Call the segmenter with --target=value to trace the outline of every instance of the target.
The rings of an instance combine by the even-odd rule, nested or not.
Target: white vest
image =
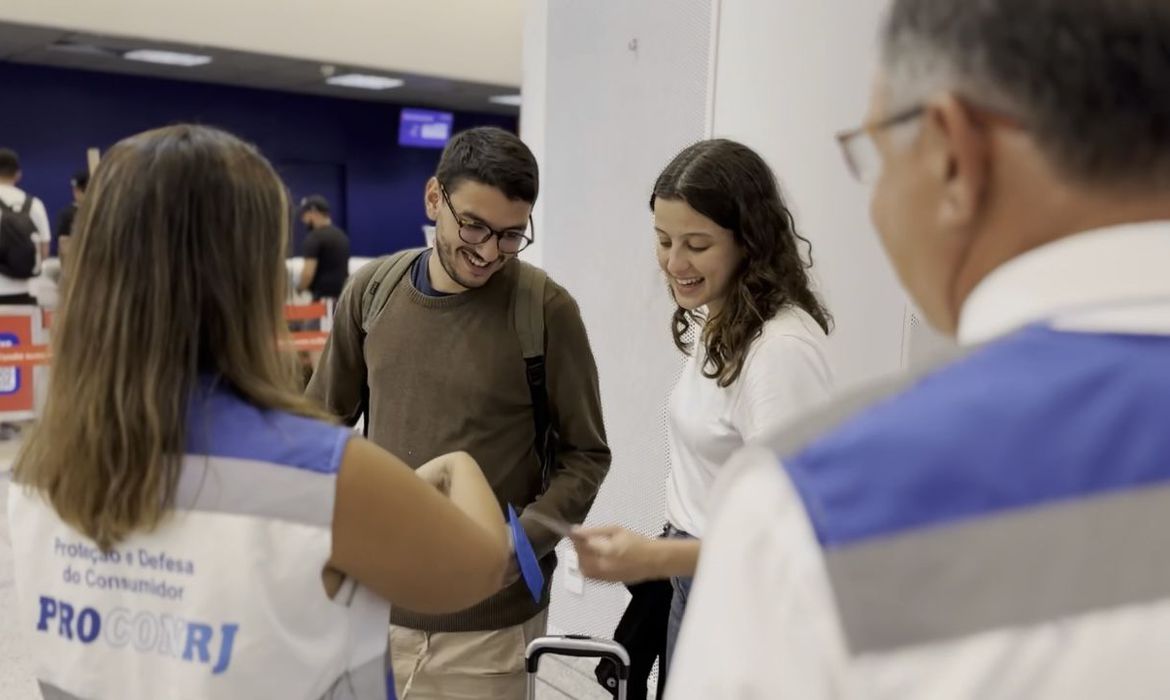
[[[193,403],[188,422],[188,445],[173,512],[155,531],[135,533],[107,554],[62,521],[46,500],[14,483],[10,489],[9,506],[19,609],[18,625],[27,637],[45,697],[141,700],[172,698],[306,698],[387,698],[385,655],[390,604],[350,580],[331,601],[323,589],[322,570],[330,555],[336,475],[350,432],[321,422],[256,408],[222,388]]]

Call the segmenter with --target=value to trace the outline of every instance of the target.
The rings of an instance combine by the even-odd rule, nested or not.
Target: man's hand
[[[569,534],[577,552],[581,572],[588,578],[605,581],[634,583],[656,577],[654,567],[655,541],[618,526],[607,526],[596,528],[576,528]]]

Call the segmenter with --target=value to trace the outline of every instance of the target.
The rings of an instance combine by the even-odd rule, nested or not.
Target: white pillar
[[[656,240],[647,203],[657,174],[679,150],[705,137],[709,130],[713,29],[712,0],[624,0],[618,1],[532,0],[526,25],[521,132],[542,165],[542,193],[537,209],[538,258],[545,269],[578,299],[598,364],[607,427],[614,465],[591,515],[591,522],[619,522],[655,535],[664,523],[664,487],[668,459],[665,426],[666,399],[684,359],[670,339],[671,304],[655,258]],[[550,627],[560,631],[610,636],[627,599],[623,587],[588,584],[576,594],[563,565],[554,584]],[[560,553],[571,555],[571,547],[564,543]]]
[[[533,152],[540,166],[542,190],[546,180],[545,157],[546,88],[548,60],[548,44],[549,0],[526,0],[523,37],[522,82],[521,88],[522,102],[519,124],[521,137]],[[545,198],[540,195],[533,211],[533,220],[536,232],[535,242],[522,254],[524,260],[536,266],[543,266],[543,254],[546,238],[549,234],[545,225]]]
[[[714,112],[714,134],[742,141],[759,151],[777,173],[800,232],[813,242],[814,276],[837,324],[829,348],[840,388],[896,370],[901,364],[906,300],[885,258],[868,216],[869,191],[850,177],[834,137],[838,131],[858,126],[864,119],[872,75],[876,68],[876,37],[887,0],[724,0],[720,17]]]

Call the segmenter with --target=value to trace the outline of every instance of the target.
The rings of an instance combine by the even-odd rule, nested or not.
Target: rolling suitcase
[[[613,662],[617,669],[617,700],[625,700],[630,672],[630,658],[625,648],[617,642],[575,635],[542,637],[535,640],[526,648],[527,694],[528,700],[535,700],[537,677],[541,657],[545,655],[608,659]]]

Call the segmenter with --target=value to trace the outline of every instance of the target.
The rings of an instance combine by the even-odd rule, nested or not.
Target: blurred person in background
[[[18,186],[23,174],[19,155],[10,149],[0,147],[0,305],[37,306],[37,299],[31,294],[30,280],[38,274],[50,237],[48,218],[44,205],[40,199],[26,192]],[[0,387],[11,392],[19,384],[21,372],[29,372],[28,368],[0,367]],[[12,440],[19,436],[21,428],[17,423],[2,422],[0,426],[0,441]]]
[[[325,299],[338,299],[349,275],[350,242],[346,233],[334,224],[330,215],[330,204],[322,195],[313,195],[302,199],[299,210],[301,222],[309,232],[302,245],[303,266],[297,288],[298,292],[310,291],[315,302]]]
[[[295,290],[297,295],[309,292],[314,302],[325,300],[334,301],[339,297],[349,275],[350,242],[345,232],[333,224],[328,200],[321,195],[312,195],[302,200],[299,207],[301,222],[309,232],[302,244],[302,268]],[[303,352],[305,383],[307,383],[321,356],[319,351]],[[313,319],[294,324],[293,330],[316,331],[321,330],[321,319]]]
[[[72,201],[59,213],[56,224],[58,255],[62,265],[66,264],[72,240],[77,211],[81,203],[88,185],[90,174],[88,169],[83,169],[76,172],[70,181],[72,196]]]
[[[30,294],[29,280],[37,274],[40,263],[47,255],[51,232],[48,216],[43,201],[19,188],[23,173],[20,159],[16,152],[6,148],[0,148],[0,305],[36,305],[36,299]]]

